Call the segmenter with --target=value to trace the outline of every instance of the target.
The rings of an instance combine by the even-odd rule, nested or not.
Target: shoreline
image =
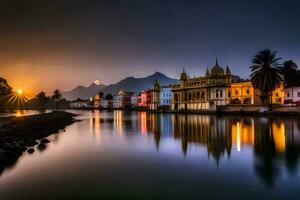
[[[0,127],[0,175],[7,165],[8,166],[15,163],[24,152],[33,153],[35,150],[32,148],[37,145],[39,149],[45,147],[49,142],[46,138],[51,135],[57,133],[62,130],[67,126],[75,122],[74,117],[77,115],[62,111],[54,111],[54,112],[42,114],[33,115],[20,117],[8,117],[4,119],[8,121]]]
[[[300,116],[300,112],[292,111],[250,111],[244,110],[232,111],[216,110],[212,111],[208,110],[154,110],[138,108],[127,108],[123,109],[111,108],[110,109],[104,108],[64,108],[60,109],[57,109],[61,111],[53,111],[56,112],[72,110],[85,110],[90,111],[94,110],[105,111],[125,111],[132,112],[130,111],[139,112],[159,113],[166,114],[196,114],[203,115],[203,114],[207,115],[232,116],[230,115],[237,116],[260,116],[264,117],[273,116]],[[21,110],[48,110],[51,108],[46,108],[44,109],[18,109]]]

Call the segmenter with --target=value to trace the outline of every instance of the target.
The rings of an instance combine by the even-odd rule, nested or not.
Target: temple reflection
[[[279,175],[280,171],[278,162],[287,162],[288,170],[291,173],[296,173],[300,149],[300,124],[299,120],[292,119],[288,119],[256,117],[247,117],[231,116],[221,117],[213,115],[189,115],[179,114],[175,115],[169,114],[162,114],[141,112],[137,114],[138,117],[139,131],[143,134],[152,133],[158,151],[159,150],[160,140],[166,137],[172,137],[176,140],[180,140],[183,154],[187,156],[189,145],[198,145],[205,146],[209,157],[213,157],[217,164],[222,157],[230,158],[233,151],[240,152],[245,148],[252,149],[255,155],[254,166],[255,172],[263,181],[267,185],[271,186],[275,178]]]

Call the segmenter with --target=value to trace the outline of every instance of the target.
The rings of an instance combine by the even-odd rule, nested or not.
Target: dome
[[[211,70],[211,75],[224,75],[224,69],[218,65],[218,61],[216,59],[216,64],[215,65]]]

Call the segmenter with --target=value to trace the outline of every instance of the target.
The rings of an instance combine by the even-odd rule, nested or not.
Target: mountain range
[[[109,85],[105,85],[101,84],[98,85],[94,83],[87,87],[83,86],[78,86],[73,89],[69,91],[66,91],[62,93],[63,97],[69,100],[74,100],[79,98],[83,99],[87,99],[98,94],[101,90],[104,94],[105,95],[110,93],[113,95],[115,95],[122,89],[128,92],[132,92],[137,93],[143,90],[147,89],[151,89],[155,80],[159,80],[157,81],[162,85],[176,84],[180,82],[178,81],[180,80],[171,78],[159,72],[155,72],[155,73],[146,77],[142,78],[128,77],[114,84]]]

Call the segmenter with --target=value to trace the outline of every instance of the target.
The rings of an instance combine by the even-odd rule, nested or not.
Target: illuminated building
[[[144,90],[139,94],[138,99],[137,106],[139,107],[148,108],[150,107],[151,97],[151,91],[149,90]]]
[[[100,101],[101,99],[99,95],[96,95],[94,98],[94,108],[100,108]]]
[[[174,110],[216,110],[216,107],[220,105],[225,105],[229,103],[230,98],[229,93],[231,85],[231,72],[228,66],[226,67],[226,71],[219,65],[217,59],[215,64],[210,71],[208,68],[204,77],[198,77],[190,78],[184,70],[181,74],[180,79],[180,84],[174,85],[172,89],[173,93],[173,97],[172,108]]]
[[[155,110],[159,108],[165,108],[170,109],[172,102],[172,86],[160,86],[157,80],[156,80],[154,84],[153,88],[151,91],[151,99],[150,108],[151,110]]]
[[[248,82],[240,82],[232,83],[229,91],[228,96],[230,99],[230,103],[233,104],[253,104],[254,102],[254,89],[250,81],[246,81]]]
[[[126,92],[122,89],[121,89],[118,94],[113,97],[113,108],[119,109],[130,108],[131,106],[131,96],[134,94],[130,92]]]
[[[300,86],[296,86],[294,87],[289,87],[284,89],[284,94],[285,92],[284,98],[284,102],[288,104],[296,103],[294,104],[300,105]]]

